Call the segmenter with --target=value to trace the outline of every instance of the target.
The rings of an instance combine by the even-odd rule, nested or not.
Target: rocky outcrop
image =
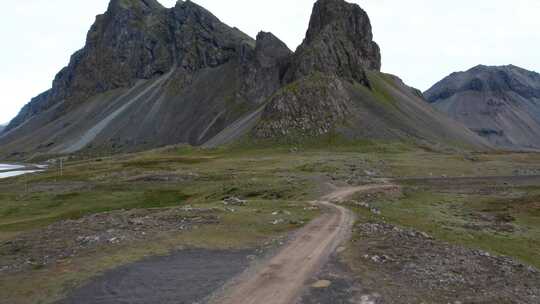
[[[345,125],[350,120],[353,100],[344,82],[355,84],[372,89],[367,73],[371,71],[379,71],[381,67],[381,57],[378,45],[374,42],[369,17],[358,5],[339,0],[320,0],[315,3],[306,37],[295,53],[288,60],[282,81],[284,86],[271,97],[261,115],[261,121],[251,134],[257,138],[302,138],[326,135]]]
[[[255,137],[265,139],[270,138],[289,137],[298,138],[315,137],[327,134],[335,129],[337,124],[345,121],[349,115],[350,99],[340,79],[334,76],[325,76],[321,74],[312,74],[312,75],[290,84],[286,86],[271,97],[268,104],[263,111],[261,121],[255,129],[253,133]]]
[[[244,99],[251,100],[257,104],[265,102],[268,97],[281,88],[283,80],[283,76],[288,66],[292,51],[280,40],[271,33],[261,32],[257,36],[255,49],[251,50],[247,50],[244,58],[243,69],[244,81],[243,85]]]
[[[374,70],[379,71],[381,67],[381,58],[379,46],[374,42],[370,20],[365,11],[355,4],[348,3],[342,0],[320,0],[314,6],[307,34],[302,44],[295,53],[291,66],[286,75],[286,81],[291,82],[315,72],[334,75],[344,79],[353,80],[368,86],[369,82],[366,75],[366,70]]]
[[[498,147],[514,149],[540,149],[540,74],[514,66],[486,66],[480,65],[465,72],[453,73],[435,85],[424,93],[426,97],[434,106],[454,119],[463,123],[476,133],[485,138]]]

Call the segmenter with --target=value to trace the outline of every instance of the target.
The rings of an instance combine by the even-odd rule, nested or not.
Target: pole
[[[24,174],[25,188],[25,192],[27,196],[29,191],[28,186],[28,178],[27,174]]]

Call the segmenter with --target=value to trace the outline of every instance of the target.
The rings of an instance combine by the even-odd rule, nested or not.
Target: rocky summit
[[[480,65],[465,72],[453,73],[436,84],[425,93],[426,98],[437,108],[456,120],[462,122],[472,130],[488,140],[495,146],[508,149],[540,149],[540,74],[514,66],[486,66]]]
[[[293,62],[287,74],[287,80],[292,81],[315,72],[319,72],[334,75],[345,79],[354,80],[365,85],[370,86],[366,74],[366,70],[381,71],[381,56],[379,47],[373,40],[372,28],[368,15],[357,5],[335,0],[321,0],[315,4],[306,37],[294,56]]]
[[[72,56],[69,65],[57,74],[51,89],[32,99],[10,123],[0,137],[0,155],[13,158],[39,154],[64,154],[82,151],[117,152],[141,150],[179,143],[212,146],[227,144],[240,139],[255,140],[297,140],[317,136],[337,136],[349,139],[412,139],[439,143],[483,147],[484,142],[460,124],[446,118],[427,104],[417,90],[406,86],[398,77],[381,73],[381,56],[379,47],[374,41],[369,17],[359,6],[340,0],[320,0],[315,3],[308,31],[302,44],[294,53],[273,34],[262,32],[254,39],[235,28],[225,24],[207,10],[190,1],[180,1],[172,8],[166,8],[154,0],[111,0],[106,12],[98,16],[87,35],[86,46]]]

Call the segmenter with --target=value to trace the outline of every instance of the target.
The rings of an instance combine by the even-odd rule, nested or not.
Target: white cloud
[[[383,56],[383,70],[400,76],[409,84],[423,90],[453,71],[464,70],[481,63],[493,65],[512,64],[540,72],[540,17],[540,0],[464,0],[444,1],[422,0],[353,0],[364,8],[371,17],[376,41],[381,45]],[[3,41],[0,59],[0,80],[2,84],[0,122],[10,120],[30,98],[49,88],[56,72],[66,65],[72,52],[83,46],[86,34],[96,15],[103,12],[107,8],[108,0],[26,0],[22,1],[10,1],[0,13],[0,37]],[[195,0],[229,25],[238,27],[253,37],[261,30],[271,31],[294,49],[304,37],[314,0],[275,0],[271,1],[253,0]],[[167,7],[174,6],[175,0],[160,0]]]

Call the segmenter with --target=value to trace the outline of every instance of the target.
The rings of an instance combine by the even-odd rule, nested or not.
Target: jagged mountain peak
[[[370,20],[366,12],[357,5],[341,0],[319,0],[314,5],[306,37],[301,45],[296,51],[292,65],[286,77],[287,82],[292,82],[315,72],[335,75],[339,77],[359,82],[369,87],[370,86],[366,71],[371,70],[379,71],[381,67],[381,58],[379,46],[374,42]]]
[[[271,66],[275,65],[275,60],[284,60],[288,58],[293,52],[288,48],[286,44],[270,32],[266,32],[260,31],[256,38],[256,46],[255,51],[258,61],[263,67],[267,66]]]
[[[315,40],[318,35],[324,31],[329,30],[336,32],[344,32],[353,36],[357,34],[362,34],[362,37],[353,37],[350,39],[358,39],[373,40],[371,28],[370,20],[366,12],[358,5],[353,3],[349,3],[343,0],[319,0],[314,5],[306,37],[307,42]]]
[[[158,1],[154,0],[111,0],[108,7],[108,11],[113,12],[120,10],[131,9],[154,10],[165,9]]]

